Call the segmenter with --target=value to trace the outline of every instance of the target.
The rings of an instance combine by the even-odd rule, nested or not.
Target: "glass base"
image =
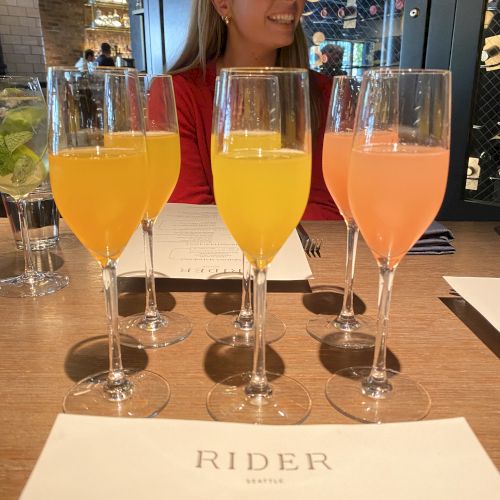
[[[387,368],[386,372],[388,383],[393,389],[376,397],[369,397],[363,393],[362,385],[370,373],[372,367],[350,367],[338,371],[327,382],[325,391],[328,400],[339,412],[349,417],[362,422],[379,423],[414,421],[421,420],[428,414],[431,404],[430,397],[425,388],[418,383],[396,371]]]
[[[167,381],[161,376],[149,371],[124,370],[130,384],[130,391],[126,399],[120,400],[110,399],[104,388],[107,381],[108,371],[98,373],[87,377],[76,384],[66,395],[63,402],[63,409],[65,413],[88,415],[124,417],[155,417],[167,404],[170,397],[170,389]]]
[[[251,397],[246,394],[245,389],[251,378],[251,373],[248,372],[232,376],[215,385],[207,395],[207,409],[212,418],[217,421],[259,424],[267,424],[280,425],[297,424],[303,422],[309,414],[311,409],[311,398],[303,385],[291,378],[281,375],[270,373],[265,374],[270,378],[274,378],[271,385],[272,393],[269,397]]]
[[[69,282],[69,278],[52,272],[36,272],[30,276],[23,274],[16,277],[0,280],[0,296],[12,298],[27,297],[37,297],[53,293],[67,286]]]
[[[245,329],[240,327],[236,322],[240,311],[231,311],[216,315],[207,325],[206,330],[209,337],[218,343],[235,347],[253,347],[254,343],[254,334],[252,329]],[[264,331],[265,340],[266,344],[270,344],[282,338],[286,330],[286,326],[279,318],[272,314],[267,313]]]
[[[376,319],[364,316],[355,316],[346,322],[339,321],[339,316],[320,315],[308,321],[306,328],[307,332],[315,339],[324,344],[335,348],[356,350],[372,348],[375,344],[375,335],[369,332],[376,332]]]
[[[140,349],[150,349],[159,348],[174,344],[183,340],[189,336],[192,330],[192,324],[186,316],[171,311],[160,313],[158,317],[150,320],[143,313],[130,316],[120,323],[120,331],[123,335],[120,340],[120,344],[130,347]]]

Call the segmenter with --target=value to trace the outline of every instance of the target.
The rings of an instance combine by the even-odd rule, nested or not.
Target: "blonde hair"
[[[205,76],[206,66],[208,62],[216,59],[223,55],[226,47],[227,39],[227,25],[221,18],[210,0],[193,0],[188,37],[184,49],[176,62],[168,72],[172,74],[180,73],[195,68],[200,68]],[[309,68],[306,39],[300,22],[296,28],[293,41],[291,45],[278,49],[276,65],[282,67],[290,67]],[[320,98],[318,91],[311,81],[310,94],[312,128],[314,132],[319,128]]]

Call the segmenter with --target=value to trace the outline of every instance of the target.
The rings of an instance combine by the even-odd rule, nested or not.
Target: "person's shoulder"
[[[196,110],[196,113],[203,113],[212,109],[213,96],[215,85],[215,77],[212,81],[208,72],[199,67],[195,67],[174,73],[172,76],[177,102],[178,105],[185,106],[189,104]]]
[[[84,58],[80,58],[75,64],[75,66],[78,70],[83,71],[84,71],[87,65],[86,64],[86,60],[85,62]]]
[[[215,83],[216,73],[216,68],[215,61],[209,61],[204,68],[201,66],[195,66],[185,69],[179,70],[172,74],[173,80],[182,80],[197,86],[202,86],[213,87]]]
[[[194,86],[198,87],[201,85],[205,85],[205,81],[202,69],[199,67],[194,67],[176,73],[171,76],[174,82],[183,84],[189,86]]]

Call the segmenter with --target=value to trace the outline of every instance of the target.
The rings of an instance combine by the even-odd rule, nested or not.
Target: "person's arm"
[[[169,201],[180,203],[203,204],[214,204],[214,197],[206,171],[211,169],[209,147],[206,143],[206,138],[204,134],[203,119],[193,94],[196,90],[192,84],[180,75],[176,75],[173,79],[174,84],[181,150],[181,167],[178,182]]]

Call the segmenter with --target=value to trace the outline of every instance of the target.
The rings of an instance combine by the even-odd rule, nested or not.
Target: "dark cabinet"
[[[139,3],[135,0],[129,0],[131,39],[136,68],[140,71],[156,74],[162,74],[165,70],[165,55],[163,39],[163,0],[145,0]]]
[[[496,0],[441,0],[432,4],[425,63],[427,67],[450,68],[453,76],[453,108],[452,141],[448,186],[440,217],[446,219],[479,220],[500,220],[500,19],[500,2]],[[498,50],[495,54],[495,45]]]
[[[343,48],[342,71],[352,74],[360,74],[367,68],[381,66],[445,69],[450,69],[453,75],[452,114],[452,133],[450,167],[446,196],[439,217],[445,219],[486,220],[500,220],[500,0],[320,0],[306,3],[305,14],[302,20],[309,47],[310,63],[313,68],[328,74],[329,68],[327,58],[321,49],[329,43]]]
[[[143,0],[141,8],[136,8],[138,0],[129,0],[132,45],[136,67],[140,71],[151,73],[163,73],[175,63],[184,46],[188,31],[192,0]]]
[[[144,12],[143,3],[136,0],[129,0],[129,11],[131,40],[131,46],[134,59],[134,65],[137,70],[143,72],[147,72],[146,59],[145,28],[144,21]]]

